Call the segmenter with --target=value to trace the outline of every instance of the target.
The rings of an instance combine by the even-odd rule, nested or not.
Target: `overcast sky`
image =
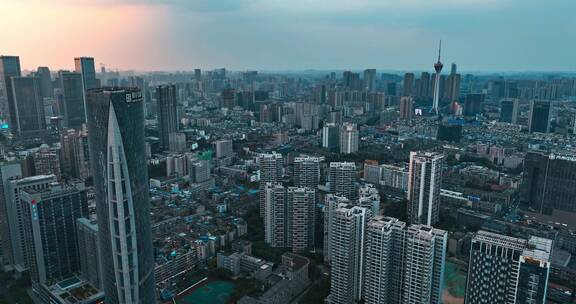
[[[477,71],[576,71],[576,0],[156,0],[0,0],[0,54],[20,56],[23,68],[30,69],[46,64],[52,69],[73,68],[73,56],[94,56],[98,65],[103,63],[110,68],[145,70],[182,70],[223,67],[240,70],[362,69],[369,68],[396,70],[431,70],[437,55],[438,39],[443,41],[442,61],[447,65],[456,61],[460,70]]]

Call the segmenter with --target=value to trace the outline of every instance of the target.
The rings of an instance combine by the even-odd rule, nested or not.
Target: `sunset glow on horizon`
[[[0,2],[0,11],[11,13],[1,15],[0,27],[14,29],[10,31],[4,31],[0,53],[4,55],[18,55],[21,59],[22,68],[31,70],[43,65],[49,64],[51,69],[74,69],[74,57],[85,56],[95,57],[97,64],[104,64],[112,68],[130,69],[139,67],[142,63],[150,60],[155,56],[159,56],[154,45],[155,36],[162,31],[162,20],[166,18],[166,8],[162,6],[132,5],[75,5],[71,2],[61,3],[48,3],[41,1],[29,1],[15,2]],[[132,46],[146,49],[146,51],[141,51]],[[154,25],[148,20],[155,20]]]
[[[538,0],[436,0],[432,2],[424,0],[290,0],[19,0],[0,0],[0,25],[5,29],[0,45],[0,54],[20,56],[23,69],[35,69],[40,65],[48,65],[53,70],[72,68],[74,56],[94,56],[98,68],[103,63],[110,69],[146,71],[167,71],[216,68],[273,70],[324,69],[359,69],[370,67],[385,69],[419,70],[428,68],[430,60],[434,60],[434,52],[430,52],[441,38],[445,46],[446,60],[459,63],[462,69],[470,71],[575,71],[576,65],[572,51],[575,46],[571,28],[576,28],[576,19],[571,14],[576,8],[576,0],[557,0],[553,6]],[[547,13],[555,18],[540,18]]]

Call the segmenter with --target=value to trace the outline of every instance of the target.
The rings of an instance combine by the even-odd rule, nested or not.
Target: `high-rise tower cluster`
[[[331,290],[329,298],[330,303],[358,303],[363,299],[365,303],[373,304],[382,303],[442,303],[442,295],[444,283],[444,267],[448,238],[446,231],[423,225],[409,225],[394,218],[378,216],[372,217],[366,208],[339,202],[330,219],[331,232],[329,253],[331,268]]]

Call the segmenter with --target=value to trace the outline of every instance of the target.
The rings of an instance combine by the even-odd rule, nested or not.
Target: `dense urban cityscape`
[[[28,70],[27,58],[17,53],[0,56],[0,304],[124,304],[139,303],[210,304],[515,304],[576,303],[576,72],[461,72],[458,64],[447,55],[446,40],[428,48],[430,64],[417,70],[341,69],[280,70],[209,68],[175,71],[116,70],[88,53],[69,58],[67,70],[47,64]]]

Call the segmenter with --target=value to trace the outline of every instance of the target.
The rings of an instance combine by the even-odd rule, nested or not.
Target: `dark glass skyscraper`
[[[11,77],[17,77],[21,76],[21,70],[19,58],[18,56],[0,56],[0,109],[2,116],[6,119],[11,119],[10,113],[14,112],[13,108],[14,104],[12,93],[11,81]]]
[[[157,87],[156,92],[156,99],[158,104],[157,108],[158,114],[158,120],[160,144],[163,150],[167,150],[169,147],[169,134],[177,131],[178,129],[177,107],[176,96],[176,85],[165,85]]]
[[[485,95],[480,93],[477,93],[473,94],[467,94],[465,99],[464,110],[464,116],[474,116],[482,112],[482,105],[484,101],[485,97]]]
[[[518,111],[519,103],[517,99],[504,99],[499,103],[501,103],[500,120],[502,122],[506,122],[510,123],[515,124],[517,123]]]
[[[40,94],[40,86],[39,79],[35,77],[11,77],[12,96],[14,103],[13,112],[11,109],[11,116],[12,126],[20,136],[37,136],[44,132],[46,128],[46,123],[44,115],[44,108],[41,95]]]
[[[99,82],[96,78],[95,66],[94,62],[94,58],[90,57],[79,57],[75,59],[75,71],[82,74],[83,83],[85,90],[99,87]]]
[[[528,124],[530,133],[535,132],[548,133],[550,129],[551,105],[550,101],[544,100],[534,100],[531,102],[530,111],[529,122]]]
[[[559,210],[576,214],[576,172],[576,157],[573,155],[532,151],[527,153],[524,162],[524,178],[521,199],[525,206],[531,210],[542,214],[553,215],[555,210]]]
[[[62,96],[62,107],[65,125],[69,128],[81,128],[82,124],[86,122],[86,115],[82,74],[77,72],[60,71],[59,75],[60,85]]]
[[[3,264],[15,265],[15,260],[13,254],[13,250],[10,224],[11,220],[11,200],[9,200],[10,194],[9,182],[11,179],[22,175],[21,164],[17,161],[10,163],[0,163],[0,239],[1,237],[0,250],[1,255],[0,262]]]
[[[38,67],[36,74],[36,77],[38,77],[40,82],[40,87],[41,97],[44,98],[50,98],[54,96],[53,86],[52,82],[51,73],[48,67]]]
[[[470,257],[469,261],[465,304],[482,304],[501,303],[505,304],[528,303],[542,304],[546,302],[546,293],[550,268],[550,256],[552,248],[552,240],[531,236],[528,240],[482,231],[478,231],[471,241]]]
[[[103,260],[102,280],[107,303],[118,304],[141,303],[155,303],[155,291],[153,271],[154,264],[149,211],[148,177],[144,151],[144,113],[141,90],[135,88],[102,88],[88,90],[86,95],[87,105],[90,157],[94,180],[98,220],[100,249]]]
[[[29,226],[25,229],[25,240],[32,250],[27,255],[27,265],[33,281],[37,283],[45,283],[65,279],[80,271],[80,262],[78,254],[78,247],[76,227],[76,220],[88,214],[87,196],[84,183],[75,179],[68,184],[51,184],[50,188],[38,189],[29,188],[23,191],[21,199],[23,211],[29,219],[25,221]]]

